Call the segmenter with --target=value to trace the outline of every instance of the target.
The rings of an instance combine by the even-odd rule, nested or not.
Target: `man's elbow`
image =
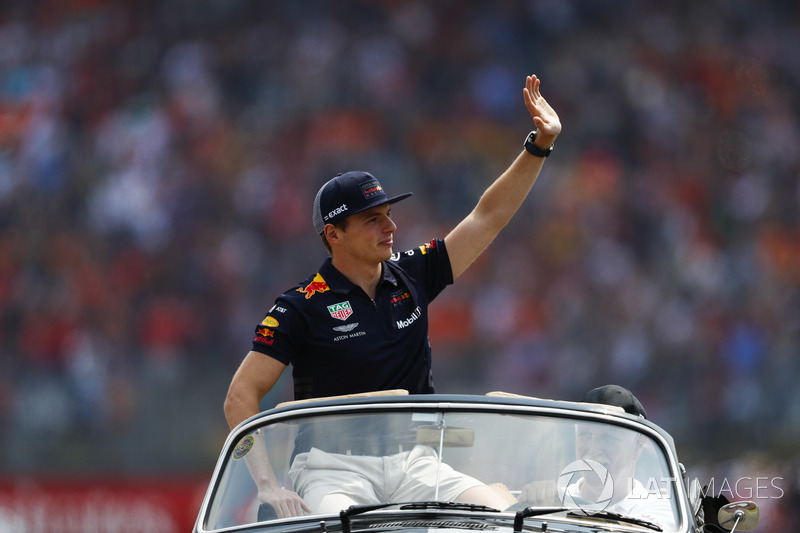
[[[244,420],[248,415],[241,415],[246,409],[246,403],[242,394],[238,387],[232,384],[229,389],[223,404],[223,409],[226,420],[231,430]]]
[[[234,403],[232,398],[230,392],[226,396],[223,405],[223,411],[230,430],[232,430],[235,424],[233,424],[232,413],[234,409]]]

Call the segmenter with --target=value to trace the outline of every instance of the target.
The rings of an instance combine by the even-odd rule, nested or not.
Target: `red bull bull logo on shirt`
[[[271,345],[274,343],[274,331],[268,328],[264,327],[259,327],[256,331],[256,336],[253,338],[253,342],[258,342],[262,344]]]
[[[330,290],[328,285],[319,273],[317,273],[311,282],[307,286],[298,288],[297,291],[305,294],[305,298],[308,299],[315,294],[325,292]]]
[[[262,337],[273,337],[274,333],[273,331],[267,328],[258,328],[257,332],[257,336],[258,335]]]

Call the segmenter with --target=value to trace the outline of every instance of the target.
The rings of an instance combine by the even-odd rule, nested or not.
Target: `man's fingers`
[[[541,96],[539,88],[540,86],[540,80],[535,76],[533,76],[532,89],[532,94],[534,98],[540,98]]]
[[[301,516],[304,511],[311,512],[311,510],[303,499],[299,497],[296,493],[292,493],[292,497],[287,503],[287,507],[290,514],[287,516]]]
[[[533,482],[523,487],[520,499],[526,502],[540,505],[554,503],[557,498],[557,488],[555,483],[550,481],[536,481],[538,482]]]
[[[297,516],[301,516],[304,512],[311,512],[310,508],[304,500],[297,494],[287,489],[281,489],[281,491],[275,494],[276,497],[265,500],[273,507],[278,518],[284,518]]]
[[[536,75],[529,75],[526,79],[526,87],[532,94],[536,95],[538,92],[538,87],[540,82]]]

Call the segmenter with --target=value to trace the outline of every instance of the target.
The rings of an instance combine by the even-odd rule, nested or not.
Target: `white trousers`
[[[316,514],[336,513],[355,504],[369,504],[385,502],[429,501],[435,499],[435,488],[437,477],[438,457],[432,447],[417,445],[412,450],[388,456],[356,456],[328,453],[315,448],[296,457],[289,472],[296,492],[302,497]],[[439,501],[455,501],[465,490],[484,484],[476,479],[456,471],[442,462],[439,477]]]

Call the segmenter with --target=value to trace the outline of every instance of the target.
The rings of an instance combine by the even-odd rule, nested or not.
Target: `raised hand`
[[[533,119],[538,132],[536,141],[536,145],[544,149],[550,146],[561,131],[561,124],[557,114],[540,93],[540,86],[541,82],[536,75],[531,75],[526,77],[526,86],[523,90],[523,95],[525,103]]]

